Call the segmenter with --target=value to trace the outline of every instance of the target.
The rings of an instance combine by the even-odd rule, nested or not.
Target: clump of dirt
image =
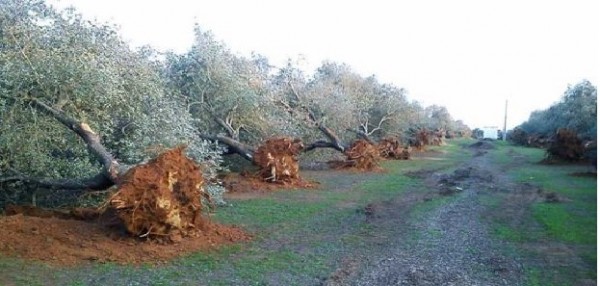
[[[437,182],[439,193],[443,195],[449,195],[457,193],[462,191],[471,184],[479,182],[493,182],[493,175],[485,170],[480,170],[476,168],[470,167],[456,169],[456,170],[450,174],[443,174],[439,175]]]
[[[493,143],[490,142],[486,140],[481,140],[468,146],[469,148],[476,149],[482,149],[487,150],[494,149],[496,148]]]
[[[401,160],[410,160],[410,151],[411,151],[409,147],[402,147],[401,142],[396,138],[388,137],[383,139],[378,143],[377,147],[379,151],[382,158],[387,158]]]
[[[163,263],[174,258],[202,250],[210,250],[222,245],[248,240],[252,237],[237,227],[220,225],[207,221],[204,225],[204,230],[197,232],[194,237],[167,242],[163,240],[152,239],[143,239],[132,237],[123,231],[118,232],[113,228],[108,227],[94,221],[84,221],[69,219],[32,217],[21,214],[9,216],[0,216],[0,228],[2,232],[0,239],[0,252],[4,256],[17,257],[22,259],[42,261],[50,264],[71,266],[80,265],[84,262],[113,262],[121,264]]]
[[[115,213],[130,234],[137,236],[163,236],[170,237],[174,235],[183,236],[193,235],[204,227],[203,206],[203,197],[210,204],[210,198],[203,188],[204,182],[200,168],[195,162],[184,155],[184,147],[179,147],[167,151],[145,164],[138,165],[130,170],[122,177],[116,193],[112,195],[108,202],[108,209]]]
[[[239,174],[235,173],[230,173],[221,177],[224,187],[229,191],[224,194],[228,198],[237,197],[241,194],[256,193],[262,193],[279,190],[279,189],[294,188],[305,188],[309,189],[318,186],[318,182],[312,182],[306,181],[300,178],[293,183],[295,184],[277,184],[269,183],[248,173],[243,173]]]
[[[298,155],[304,147],[300,139],[294,139],[287,137],[281,137],[279,138],[273,138],[269,139],[257,149],[254,154],[253,161],[260,168],[259,175],[264,181],[289,184],[299,181],[299,172]]]

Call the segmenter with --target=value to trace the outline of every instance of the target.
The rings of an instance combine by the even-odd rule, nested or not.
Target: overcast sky
[[[472,128],[491,125],[502,127],[505,100],[509,100],[508,127],[512,128],[526,120],[531,111],[546,108],[559,100],[569,84],[573,85],[586,78],[597,86],[600,78],[600,0],[537,1],[501,0],[493,1],[476,0],[366,1],[336,1],[314,0],[290,1],[211,0],[199,1],[178,0],[160,1],[108,0],[52,0],[48,2],[60,8],[72,5],[87,18],[119,25],[122,36],[134,46],[148,44],[160,50],[183,52],[190,47],[193,37],[193,26],[196,22],[205,30],[210,30],[234,52],[245,56],[255,51],[268,57],[273,65],[282,65],[287,58],[303,59],[302,63],[311,73],[324,59],[347,63],[363,76],[375,74],[381,82],[390,83],[408,90],[410,100],[417,100],[424,105],[437,104],[446,106],[455,119],[461,119]]]

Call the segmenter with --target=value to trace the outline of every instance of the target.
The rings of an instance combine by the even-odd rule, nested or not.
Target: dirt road
[[[361,256],[347,257],[343,266],[337,270],[325,284],[330,285],[527,285],[525,274],[529,266],[544,267],[554,261],[548,257],[541,257],[522,253],[509,242],[504,241],[493,235],[489,217],[494,216],[511,220],[515,223],[532,223],[523,221],[529,219],[526,214],[530,204],[543,198],[543,192],[533,185],[514,183],[503,174],[507,165],[502,168],[493,162],[492,158],[484,149],[473,148],[473,157],[449,175],[432,172],[416,172],[415,175],[423,178],[434,192],[448,196],[441,204],[419,213],[418,217],[411,219],[397,217],[404,215],[401,210],[420,199],[400,198],[380,206],[374,206],[377,222],[373,221],[373,232],[395,234],[377,250]],[[487,203],[492,196],[508,194],[516,197],[515,202],[505,213],[494,214],[490,211]],[[576,255],[563,255],[560,263],[585,266]],[[573,285],[595,285],[594,281],[583,279],[579,281],[573,281]],[[520,164],[518,156],[513,159],[512,167]],[[571,246],[559,245],[567,249]]]

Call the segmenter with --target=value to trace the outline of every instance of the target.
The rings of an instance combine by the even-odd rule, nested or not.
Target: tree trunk
[[[105,189],[119,182],[119,178],[129,169],[129,166],[121,165],[100,142],[100,137],[85,123],[80,122],[70,117],[61,111],[49,106],[35,97],[32,97],[28,99],[35,108],[51,116],[82,138],[86,144],[89,150],[103,166],[101,173],[89,178],[77,180],[69,179],[63,179],[51,180],[35,178],[20,175],[9,177],[0,178],[0,182],[4,182],[19,181],[36,185],[41,187],[53,189],[80,190],[84,189],[97,190]]]
[[[329,139],[329,141],[321,140],[316,141],[308,145],[303,151],[306,152],[311,151],[317,148],[331,148],[343,153],[346,148],[337,135],[330,129],[322,123],[318,125],[318,129]]]
[[[373,140],[372,140],[368,134],[363,131],[359,130],[347,129],[347,130],[356,134],[357,134],[358,137],[365,140],[372,145],[377,145],[377,143]]]
[[[208,139],[206,140],[216,141],[228,147],[230,151],[239,155],[245,159],[252,162],[253,160],[254,151],[255,151],[253,147],[249,146],[231,138],[222,135],[218,135],[212,136],[213,135],[200,134],[201,138]]]

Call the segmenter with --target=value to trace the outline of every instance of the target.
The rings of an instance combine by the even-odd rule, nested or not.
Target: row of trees
[[[568,87],[560,101],[554,104],[547,109],[532,112],[528,120],[519,126],[522,130],[529,134],[537,134],[544,137],[550,138],[560,128],[566,128],[575,132],[582,140],[595,140],[597,136],[597,89],[589,80],[584,80],[574,85]]]
[[[111,184],[111,172],[150,158],[163,147],[187,144],[189,155],[204,165],[207,178],[212,181],[223,164],[222,154],[237,153],[248,160],[252,158],[254,147],[270,137],[283,135],[299,138],[308,143],[306,150],[325,147],[343,151],[347,143],[358,136],[375,141],[386,136],[406,137],[410,128],[442,129],[454,131],[469,130],[461,121],[454,121],[444,106],[424,106],[408,100],[406,90],[393,85],[380,83],[375,76],[363,77],[344,64],[325,61],[312,75],[308,75],[290,60],[284,67],[275,67],[263,56],[257,54],[247,57],[236,55],[210,33],[196,26],[194,45],[184,54],[160,54],[148,46],[134,51],[120,37],[114,27],[87,21],[73,10],[57,11],[38,0],[0,0],[0,175],[0,189],[9,186],[13,190],[29,190],[27,186],[67,189],[101,188]],[[216,185],[210,189],[217,198],[222,190]],[[20,200],[5,193],[3,201]]]
[[[533,112],[528,120],[513,130],[509,135],[509,139],[517,144],[545,148],[547,149],[546,158],[551,161],[555,159],[573,161],[586,160],[595,164],[597,156],[597,91],[595,86],[586,79],[575,85],[567,88],[562,99],[547,109]]]

